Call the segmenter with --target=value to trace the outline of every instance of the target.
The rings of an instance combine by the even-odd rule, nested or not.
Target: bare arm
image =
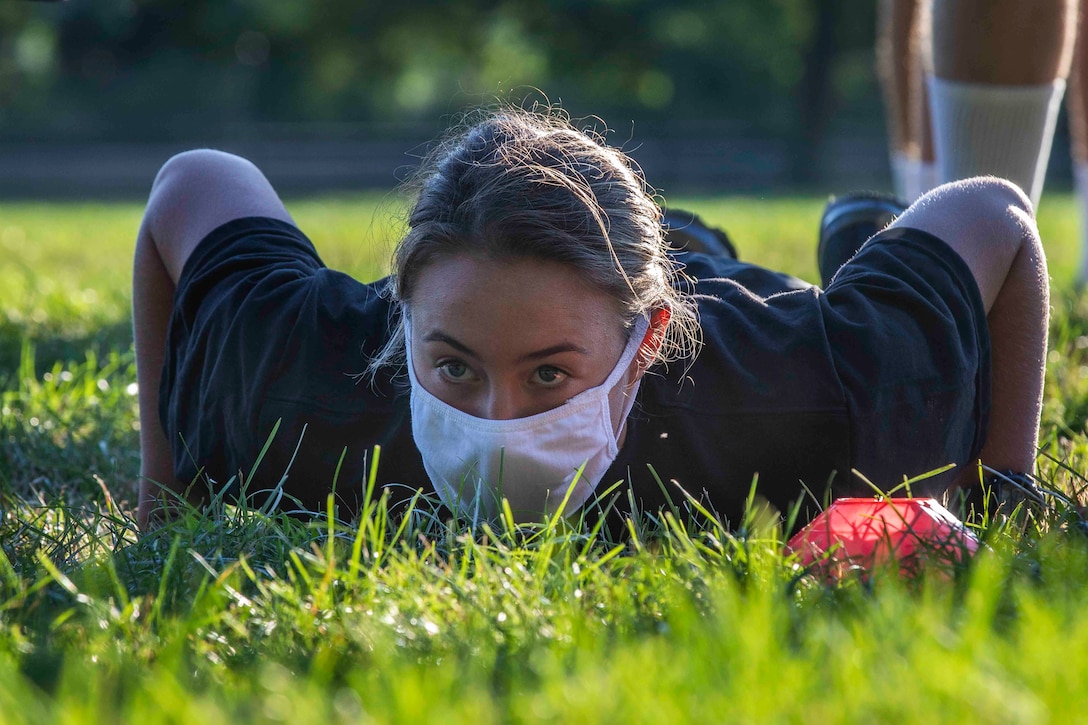
[[[289,214],[269,182],[257,167],[241,157],[213,150],[196,150],[178,154],[167,161],[155,177],[140,233],[150,235],[172,279],[176,283],[186,260],[200,241],[211,231],[229,221],[249,216],[263,216],[293,222]]]
[[[1034,464],[1041,411],[1049,311],[1049,284],[1045,257],[1030,202],[1019,188],[1005,180],[984,177],[943,185],[925,195],[894,222],[893,226],[913,227],[934,234],[955,249],[971,269],[986,308],[991,340],[993,393],[990,425],[982,456],[984,463],[995,468],[1030,472]]]
[[[920,40],[924,0],[879,0],[878,9],[876,68],[882,90],[892,150],[928,158],[923,141],[928,134],[928,119],[923,111],[924,82]]]
[[[159,387],[165,354],[167,332],[177,282],[186,262],[199,242],[212,230],[231,220],[248,216],[266,216],[291,222],[290,216],[267,180],[253,164],[239,157],[217,151],[201,150],[179,154],[166,162],[155,179],[136,243],[133,276],[133,321],[139,395],[141,466],[137,519],[141,527],[146,528],[156,503],[164,493],[181,495],[189,481],[179,482],[174,477],[171,449],[159,419]]]

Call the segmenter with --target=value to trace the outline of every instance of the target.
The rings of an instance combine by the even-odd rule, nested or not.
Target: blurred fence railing
[[[828,136],[815,157],[812,179],[799,189],[790,155],[796,150],[785,140],[736,134],[726,135],[696,129],[692,132],[640,136],[628,145],[628,151],[642,167],[650,184],[666,193],[762,193],[801,191],[836,193],[858,188],[890,189],[890,178],[883,136],[877,133],[843,134]],[[0,142],[0,198],[100,199],[145,197],[158,168],[169,156],[198,144],[182,142],[134,143],[50,142],[29,140]],[[215,146],[248,157],[260,166],[282,194],[291,195],[365,189],[391,189],[414,168],[427,140],[404,138],[390,140],[287,138],[251,140],[233,138]],[[1069,175],[1068,146],[1064,138],[1057,139],[1050,173],[1063,178]]]

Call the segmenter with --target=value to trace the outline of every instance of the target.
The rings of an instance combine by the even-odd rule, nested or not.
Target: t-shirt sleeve
[[[335,485],[356,492],[373,445],[403,446],[407,424],[406,409],[389,379],[372,383],[360,379],[370,357],[388,340],[390,306],[378,283],[365,285],[344,274],[326,268],[308,238],[293,225],[267,218],[246,218],[218,227],[199,244],[179,278],[160,395],[160,414],[174,450],[175,473],[185,481],[202,470],[222,484],[240,473],[235,489],[260,460],[248,492],[271,488],[285,478],[284,490],[308,507],[323,506],[324,495]]]

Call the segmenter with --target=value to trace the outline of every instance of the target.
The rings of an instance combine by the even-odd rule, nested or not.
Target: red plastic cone
[[[897,560],[901,572],[911,574],[927,562],[949,564],[975,552],[979,545],[977,537],[946,509],[933,498],[842,498],[837,500],[790,540],[787,547],[799,553],[802,566],[813,566],[832,578],[854,569],[870,570],[874,565]]]

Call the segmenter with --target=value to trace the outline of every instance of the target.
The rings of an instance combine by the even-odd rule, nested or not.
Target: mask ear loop
[[[433,397],[419,382],[415,372],[411,344],[411,325],[406,311],[402,317],[402,326],[404,334],[406,363],[408,370],[409,380],[413,389],[418,389]]]
[[[613,389],[620,381],[630,365],[634,361],[641,350],[643,342],[650,326],[650,318],[646,315],[641,315],[636,321],[624,352],[612,373],[601,387],[608,391]],[[630,389],[624,392],[623,410],[617,427],[609,426],[615,448],[619,449],[619,441],[626,427],[628,418],[633,408],[641,382],[641,375],[631,384]]]
[[[402,313],[402,328],[404,336],[405,352],[406,363],[408,370],[409,379],[412,386],[418,386],[418,381],[415,374],[411,345],[411,328],[407,313]]]
[[[620,380],[630,364],[637,356],[649,327],[650,321],[648,316],[640,315],[635,324],[626,346],[620,358],[612,372],[601,386],[607,389],[613,388]]]

